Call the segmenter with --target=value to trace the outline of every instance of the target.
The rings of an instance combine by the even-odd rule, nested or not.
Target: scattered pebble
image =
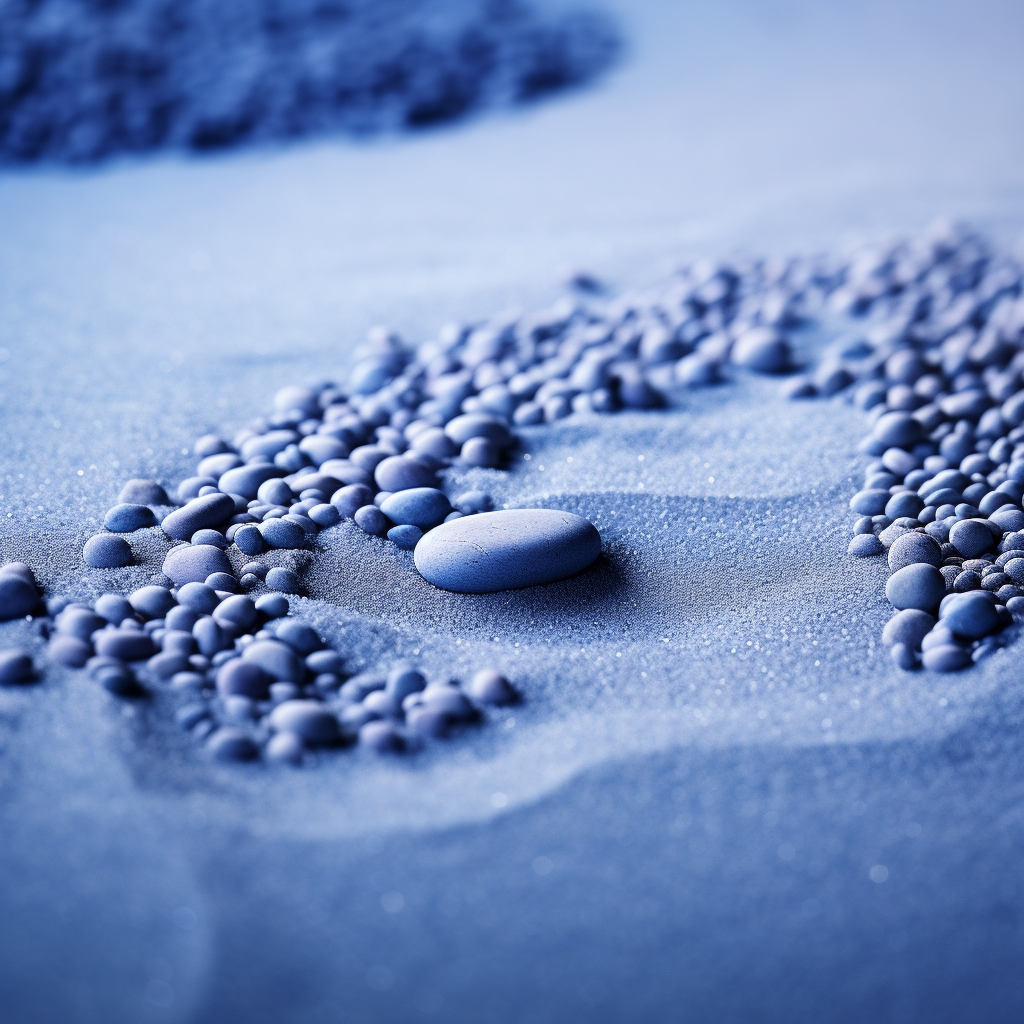
[[[86,543],[83,550],[83,557],[86,564],[93,568],[117,568],[131,565],[133,560],[131,547],[124,538],[113,534],[99,534],[90,538]]]

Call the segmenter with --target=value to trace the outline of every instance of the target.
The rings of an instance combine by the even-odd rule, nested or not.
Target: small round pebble
[[[888,549],[888,562],[890,570],[894,572],[911,564],[924,563],[939,567],[942,563],[942,547],[936,540],[926,534],[912,532],[897,538]]]
[[[0,684],[18,684],[30,682],[35,679],[35,671],[32,659],[29,653],[20,649],[9,649],[0,651]]]
[[[270,677],[276,681],[301,682],[305,674],[304,666],[293,649],[279,640],[270,639],[268,640],[257,640],[246,647],[242,655],[243,659],[258,666]]]
[[[991,530],[982,520],[974,519],[967,519],[953,524],[949,534],[949,540],[965,559],[976,558],[994,547],[995,539]]]
[[[931,671],[944,672],[957,671],[970,665],[972,661],[970,653],[962,647],[951,644],[932,647],[925,651],[922,657],[923,667]]]
[[[375,536],[384,536],[392,525],[384,513],[373,504],[358,509],[353,517],[356,525],[366,533]]]
[[[295,573],[285,567],[273,567],[267,573],[265,581],[268,588],[284,594],[298,594],[300,590],[299,580]]]
[[[374,478],[377,485],[381,490],[392,492],[421,487],[431,487],[435,484],[436,476],[435,471],[410,456],[399,455],[387,457],[378,464],[374,471]]]
[[[109,622],[118,626],[123,620],[132,616],[134,611],[127,599],[123,596],[111,593],[107,593],[100,596],[96,601],[94,606],[96,613]]]
[[[494,669],[483,669],[476,673],[465,688],[469,696],[479,703],[493,705],[505,705],[514,701],[516,694],[506,678]]]
[[[105,528],[114,532],[131,532],[156,525],[157,521],[153,511],[146,505],[141,504],[121,503],[111,508],[107,513],[104,519]]]
[[[206,742],[206,746],[209,751],[217,760],[232,762],[255,760],[259,755],[259,748],[250,736],[244,731],[235,727],[225,726],[218,729],[210,735]]]
[[[380,753],[396,751],[401,748],[401,737],[392,722],[384,720],[375,720],[367,722],[360,727],[358,735],[359,744]]]
[[[403,550],[414,550],[418,542],[423,535],[423,531],[418,526],[412,525],[402,525],[393,527],[387,531],[387,539]]]
[[[154,505],[162,506],[172,504],[165,490],[158,482],[153,480],[136,478],[128,481],[123,487],[118,497],[118,502],[123,504]]]
[[[203,615],[208,615],[219,605],[219,599],[215,591],[203,582],[189,582],[179,588],[177,595],[177,602],[182,606]]]
[[[978,639],[988,635],[1001,627],[1001,622],[996,603],[988,593],[983,591],[974,591],[969,593],[954,595],[944,605],[941,611],[941,622],[956,635],[970,639]]]
[[[167,588],[155,585],[147,585],[129,594],[128,600],[134,610],[138,613],[150,619],[161,619],[177,603],[174,597]]]
[[[915,563],[899,569],[889,577],[885,589],[886,597],[896,609],[916,609],[929,612],[939,605],[946,592],[946,582],[936,566],[925,563]]]
[[[305,530],[297,523],[283,518],[275,518],[263,522],[259,528],[264,544],[271,548],[288,549],[298,548],[304,545],[306,534]]]
[[[92,645],[87,641],[71,635],[57,635],[49,643],[47,652],[49,657],[55,661],[71,667],[83,667],[92,655]]]
[[[97,534],[86,542],[83,551],[83,558],[87,565],[93,568],[118,568],[131,565],[133,560],[131,547],[125,539],[115,534]]]
[[[275,732],[291,732],[300,738],[304,744],[311,746],[330,745],[339,741],[341,735],[337,718],[319,701],[300,699],[285,701],[277,705],[268,717],[268,723]]]
[[[225,552],[218,546],[206,544],[181,544],[170,549],[164,559],[162,570],[164,574],[178,586],[195,583],[201,583],[214,573],[231,573],[231,565]]]
[[[256,663],[240,658],[234,658],[221,665],[216,674],[216,686],[219,693],[225,696],[232,695],[241,695],[257,700],[267,699],[269,692],[270,678]]]
[[[848,546],[848,554],[855,557],[871,557],[882,553],[886,550],[880,539],[872,533],[854,535]]]
[[[294,732],[279,732],[270,738],[265,748],[265,755],[268,761],[296,766],[301,765],[304,757],[304,751],[302,742]]]

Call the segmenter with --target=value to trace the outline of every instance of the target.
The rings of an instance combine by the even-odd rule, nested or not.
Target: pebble
[[[453,509],[446,495],[439,489],[427,487],[420,487],[392,493],[381,505],[380,509],[391,521],[398,525],[412,525],[427,530],[440,524]]]
[[[932,671],[943,672],[957,671],[970,665],[972,661],[970,653],[960,646],[949,644],[930,648],[923,653],[922,660],[925,668]]]
[[[886,549],[878,537],[871,533],[854,535],[848,546],[848,554],[857,557],[868,557],[880,554]]]
[[[925,563],[914,563],[899,569],[890,576],[886,584],[886,596],[890,603],[899,610],[914,609],[929,612],[937,607],[946,593],[945,581],[938,569],[933,565]]]
[[[265,754],[268,761],[296,766],[302,765],[304,757],[304,750],[302,742],[293,732],[279,732],[270,738],[265,749]]]
[[[315,523],[318,527],[325,528],[335,525],[341,521],[342,517],[341,511],[333,504],[321,502],[312,506],[308,511],[308,516],[311,521]]]
[[[306,537],[306,531],[295,522],[289,521],[283,518],[275,518],[263,522],[259,528],[264,544],[269,548],[292,549],[304,546]]]
[[[464,593],[484,593],[549,583],[566,578],[588,567],[600,555],[601,541],[598,532],[586,519],[571,513],[545,509],[517,509],[478,514],[447,523],[427,533],[417,545],[414,556],[416,567],[426,580],[443,589]]]
[[[164,532],[174,540],[190,540],[193,534],[202,529],[218,527],[235,513],[235,502],[228,494],[213,493],[191,499],[181,507],[174,510],[164,517],[161,526]]]
[[[162,568],[162,573],[179,586],[194,583],[202,583],[213,573],[231,573],[231,565],[226,554],[220,547],[207,544],[183,544],[171,548],[165,557]]]
[[[279,640],[298,652],[301,656],[305,656],[323,647],[323,643],[317,634],[309,625],[293,618],[288,618],[277,622],[275,634]]]
[[[180,605],[201,615],[207,615],[212,613],[219,603],[219,599],[215,591],[202,581],[188,583],[180,587],[177,594],[177,600]]]
[[[388,530],[386,535],[388,539],[401,549],[413,551],[423,535],[423,531],[418,527],[413,525],[399,525]]]
[[[515,691],[504,676],[493,669],[486,669],[476,672],[466,687],[466,691],[471,698],[481,704],[494,705],[504,705],[512,703],[516,697]]]
[[[35,668],[30,654],[22,649],[9,649],[0,651],[0,684],[19,684],[35,681]]]
[[[940,613],[941,622],[956,635],[970,639],[979,639],[990,634],[1002,626],[996,603],[989,594],[983,591],[975,591],[970,593],[953,595],[944,605]]]
[[[243,659],[256,665],[275,681],[300,683],[305,675],[304,667],[294,650],[285,643],[274,639],[256,641],[246,647],[242,655]]]
[[[734,343],[731,354],[732,363],[763,373],[780,373],[792,368],[792,355],[788,343],[776,332],[770,328],[762,327],[755,327],[740,335]]]
[[[40,603],[39,591],[26,565],[22,570],[23,563],[11,563],[0,568],[0,620],[7,620],[24,617],[36,610]]]
[[[295,573],[285,567],[273,567],[267,573],[265,581],[268,588],[286,594],[298,594],[300,590],[299,580]]]
[[[230,572],[214,572],[205,578],[204,583],[215,591],[220,597],[226,594],[233,594],[237,589],[237,582],[234,577]]]
[[[130,532],[157,525],[157,520],[151,508],[143,504],[121,503],[111,508],[107,513],[104,519],[104,528],[116,532]]]
[[[149,585],[138,589],[128,596],[128,600],[135,612],[149,619],[162,619],[169,610],[177,603],[174,597],[167,588],[155,585]]]
[[[237,494],[248,500],[256,498],[259,487],[268,480],[285,475],[283,470],[275,465],[261,464],[251,464],[228,470],[218,479],[217,484],[220,490],[226,494]],[[217,525],[213,523],[203,525]]]
[[[258,612],[266,619],[274,619],[286,616],[289,612],[289,602],[281,593],[263,595],[255,601],[255,605]]]
[[[230,624],[243,631],[248,631],[257,622],[258,614],[253,600],[245,595],[234,595],[222,600],[214,610],[212,614],[215,621],[221,625]]]
[[[118,497],[118,502],[122,504],[130,504],[150,506],[164,506],[172,504],[165,490],[157,481],[137,478],[127,481],[123,487]]]
[[[108,622],[118,625],[134,614],[134,609],[125,597],[111,593],[100,595],[94,604],[95,612]]]
[[[234,762],[242,762],[256,759],[259,755],[259,748],[247,732],[239,728],[231,726],[222,726],[214,731],[206,741],[206,747],[214,758],[221,761]]]
[[[89,539],[86,543],[83,550],[83,557],[86,564],[93,568],[118,568],[131,565],[133,560],[131,547],[124,538],[114,534],[97,534]]]
[[[375,536],[384,536],[392,525],[384,513],[374,505],[368,505],[357,510],[354,516],[354,520],[357,526],[366,533]]]
[[[385,686],[386,693],[396,701],[400,703],[411,694],[421,692],[426,687],[426,680],[422,673],[412,664],[405,661],[401,661],[392,666],[388,674]]]
[[[116,628],[101,631],[94,637],[94,644],[97,654],[126,662],[139,661],[149,658],[155,653],[155,646],[149,634],[141,631]]]
[[[368,487],[363,484],[352,484],[340,488],[332,494],[330,503],[337,508],[342,517],[351,518],[357,510],[365,506],[373,504],[374,492]]]
[[[91,643],[76,636],[68,635],[57,635],[50,640],[47,652],[51,659],[62,664],[73,667],[83,667],[92,655],[92,647]]]
[[[305,745],[312,746],[334,745],[342,738],[337,718],[318,701],[301,699],[285,700],[276,706],[268,717],[270,727],[277,732],[289,732],[295,734]]]
[[[913,532],[897,538],[888,549],[888,563],[890,571],[894,572],[908,565],[919,563],[926,563],[937,567],[941,565],[943,559],[941,545],[933,538],[925,534]]]
[[[271,679],[256,663],[240,658],[235,658],[225,662],[216,672],[216,688],[221,695],[241,695],[257,700],[268,699]]]
[[[968,519],[954,523],[950,530],[949,540],[964,558],[975,558],[995,547],[995,539],[990,529],[983,520],[973,519]]]
[[[374,478],[379,489],[392,492],[423,487],[433,487],[436,481],[436,472],[410,456],[398,455],[387,457],[378,464],[374,471]]]
[[[367,722],[360,726],[358,733],[359,744],[380,753],[390,752],[400,750],[402,745],[401,737],[394,725],[390,722],[383,720],[375,720]]]

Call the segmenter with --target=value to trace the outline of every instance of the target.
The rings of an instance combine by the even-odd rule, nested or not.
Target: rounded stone
[[[943,563],[941,545],[933,538],[926,534],[911,532],[898,537],[889,548],[887,557],[890,570],[894,572],[911,564],[924,563],[938,567]]]
[[[294,572],[284,567],[277,566],[270,569],[267,573],[265,581],[268,588],[285,594],[298,594],[300,589],[298,577]]]
[[[979,639],[999,629],[1001,625],[1001,620],[996,603],[986,591],[973,591],[967,593],[954,595],[944,605],[940,615],[942,623],[958,636],[970,639]]]
[[[256,663],[239,658],[233,658],[222,665],[217,671],[216,684],[218,692],[223,696],[241,695],[257,700],[267,699],[271,679]]]
[[[378,464],[374,471],[374,478],[378,487],[382,490],[392,492],[421,487],[432,487],[436,481],[436,473],[421,462],[407,456],[388,456]]]
[[[945,644],[933,647],[925,651],[922,658],[924,668],[932,671],[945,672],[957,671],[970,665],[972,661],[970,652],[961,647],[954,644]]]
[[[548,509],[517,509],[483,513],[447,522],[424,535],[413,552],[416,567],[424,578],[439,588],[462,593],[485,593],[546,584],[569,577],[591,565],[600,554],[601,540],[598,531],[588,520],[572,513]]]
[[[127,503],[120,503],[111,508],[107,513],[104,519],[105,528],[114,532],[131,532],[156,525],[157,521],[153,511],[147,505]]]
[[[235,502],[227,493],[209,493],[193,499],[183,506],[169,513],[162,522],[161,526],[165,533],[173,539],[188,540],[200,529],[216,527],[223,523],[235,513]]]
[[[515,691],[505,678],[500,673],[493,669],[483,669],[476,673],[465,688],[469,696],[478,703],[494,705],[502,705],[512,703],[515,698]]]
[[[26,651],[19,649],[0,650],[0,684],[7,684],[26,683],[34,680],[35,672],[31,656]]]
[[[242,655],[243,659],[256,665],[274,680],[288,682],[301,682],[305,674],[304,665],[294,650],[283,642],[272,639],[257,640],[247,646]]]
[[[949,540],[965,559],[976,558],[995,546],[995,538],[992,531],[983,520],[975,519],[968,519],[954,523],[950,530]]]
[[[848,546],[848,554],[857,557],[868,557],[880,554],[885,550],[883,543],[873,533],[857,534],[852,538]]]
[[[31,613],[39,603],[39,594],[37,588],[30,580],[19,574],[0,571],[0,620],[7,620],[22,617]]]
[[[945,580],[936,566],[925,563],[914,563],[898,570],[890,576],[886,584],[886,597],[896,609],[916,609],[927,612],[937,607],[946,593]]]
[[[93,568],[119,568],[132,564],[132,551],[130,546],[124,538],[113,534],[99,534],[90,538],[86,543],[83,550],[83,558],[87,565]]]
[[[123,487],[118,497],[118,502],[143,505],[168,505],[172,503],[163,487],[155,480],[136,478],[128,481]]]
[[[224,551],[218,546],[202,544],[198,545],[184,544],[172,548],[165,557],[162,568],[163,573],[178,586],[193,583],[201,583],[214,573],[231,573],[231,565]]]
[[[294,734],[306,744],[312,746],[334,744],[340,739],[340,729],[337,719],[322,703],[312,700],[296,699],[285,701],[277,705],[269,716],[269,725],[277,732],[289,732]]]
[[[393,493],[381,503],[380,509],[391,521],[398,525],[411,525],[426,530],[439,525],[452,510],[449,500],[440,489],[428,487],[419,487]]]

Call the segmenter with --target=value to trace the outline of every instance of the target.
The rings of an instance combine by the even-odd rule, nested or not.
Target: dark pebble
[[[287,700],[276,706],[269,716],[269,725],[277,732],[289,732],[295,734],[308,746],[332,745],[341,738],[338,719],[317,700]]]
[[[484,669],[477,672],[466,687],[467,692],[471,698],[481,704],[496,705],[505,705],[513,702],[516,696],[515,691],[504,677],[494,669]]]
[[[20,649],[9,649],[0,651],[0,684],[20,684],[35,681],[35,671],[32,659],[29,653]]]
[[[250,736],[244,731],[235,727],[225,726],[218,729],[210,735],[206,742],[206,746],[210,753],[218,760],[232,762],[242,762],[256,759],[259,755],[259,748]]]

